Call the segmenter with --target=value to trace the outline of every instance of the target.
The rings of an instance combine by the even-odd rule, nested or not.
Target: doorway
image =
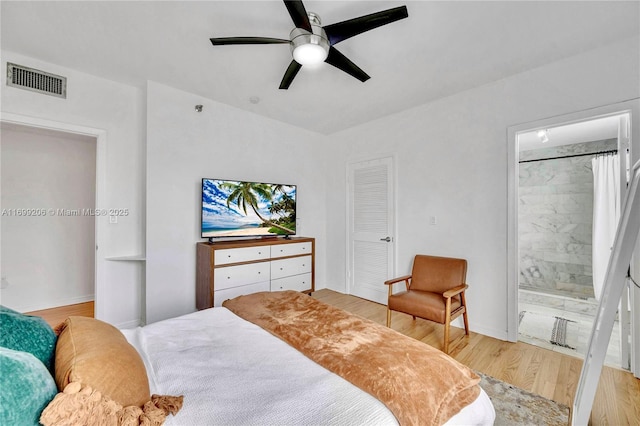
[[[105,182],[105,158],[106,132],[103,130],[9,113],[3,113],[2,122],[3,132],[6,127],[14,127],[33,132],[60,136],[65,135],[73,140],[82,140],[93,145],[93,157],[89,161],[93,170],[93,176],[88,179],[93,181],[93,199],[88,201],[96,210],[104,206],[103,202]],[[93,246],[87,248],[88,262],[93,269],[92,275],[87,278],[93,289],[89,291],[95,304],[94,313],[96,318],[104,318],[104,297],[100,297],[104,292],[104,258],[97,256],[98,247],[103,246],[105,231],[104,227],[105,222],[96,215],[92,216],[88,208],[83,213],[81,208],[77,211],[77,215],[89,214],[93,229]],[[0,262],[0,274],[4,278],[3,287],[10,286],[14,283],[22,282],[22,277],[13,274],[9,275],[11,267]],[[37,304],[33,303],[23,307],[23,310],[38,310],[52,305],[50,301]],[[43,231],[41,235],[27,241],[36,250],[39,246],[39,240],[50,233]],[[72,302],[83,299],[61,298],[57,294],[51,298],[56,304]],[[67,219],[78,218],[75,211],[64,211]],[[32,267],[39,274],[40,265],[35,257],[32,261]],[[12,248],[5,247],[0,256],[5,257]],[[77,256],[77,252],[66,250],[67,257]],[[41,203],[37,203],[24,208],[36,210]],[[55,247],[41,256],[49,256],[59,248]],[[3,289],[3,303],[6,303],[8,292]],[[1,208],[13,208],[5,201]],[[2,241],[5,244],[7,234],[3,232]],[[65,209],[64,205],[47,208]],[[69,263],[63,263],[57,268],[64,268]],[[15,282],[12,276],[21,278]],[[54,178],[50,184],[56,183]]]
[[[34,311],[94,301],[95,294],[95,255],[96,139],[87,136],[3,123],[2,128],[2,261],[3,303],[22,312]]]
[[[520,340],[579,357],[585,356],[598,303],[597,268],[593,260],[598,257],[592,249],[602,246],[607,255],[611,243],[597,243],[593,238],[602,221],[594,215],[594,182],[593,167],[602,160],[612,160],[620,166],[613,176],[618,185],[614,192],[618,200],[614,202],[618,208],[626,188],[626,169],[630,161],[631,149],[630,119],[635,103],[629,102],[509,128],[509,282],[509,340]],[[620,325],[610,339],[612,349],[608,364],[629,369],[629,310],[620,309]],[[530,338],[537,332],[540,342]],[[626,299],[621,304],[627,306]]]
[[[395,256],[395,202],[393,157],[387,157],[351,163],[347,166],[348,195],[348,246],[347,250],[348,256],[347,285],[348,293],[368,300],[387,305],[387,289],[383,283],[394,276]]]
[[[584,356],[594,319],[617,222],[621,195],[619,142],[618,138],[619,116],[609,116],[591,120],[519,134],[518,215],[519,287],[519,340],[555,351],[575,356]],[[606,364],[620,367],[620,334],[617,326],[611,336]],[[594,185],[603,180],[613,185],[609,188],[602,184]],[[606,169],[608,174],[601,173]]]

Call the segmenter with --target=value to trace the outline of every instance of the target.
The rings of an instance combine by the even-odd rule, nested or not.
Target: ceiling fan
[[[408,17],[408,12],[406,6],[398,7],[329,25],[322,27],[320,17],[312,12],[307,12],[301,0],[292,1],[284,0],[285,5],[296,27],[290,33],[289,40],[285,39],[261,37],[233,37],[211,38],[211,42],[214,46],[227,45],[272,44],[289,44],[293,55],[293,59],[286,71],[279,87],[281,89],[288,89],[293,80],[303,65],[310,65],[325,62],[347,73],[363,82],[371,77],[336,49],[334,45],[359,34]]]

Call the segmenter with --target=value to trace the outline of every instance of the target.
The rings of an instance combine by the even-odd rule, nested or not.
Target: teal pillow
[[[18,351],[0,347],[0,425],[38,425],[40,416],[43,410],[56,395],[58,391],[54,379],[42,362],[30,353]]]
[[[32,354],[42,362],[53,376],[54,372],[55,348],[57,338],[51,327],[45,320],[40,317],[25,315],[0,305],[0,346],[18,351],[24,351]]]

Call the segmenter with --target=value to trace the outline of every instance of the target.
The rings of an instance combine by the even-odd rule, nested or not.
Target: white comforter
[[[178,414],[167,418],[166,425],[393,425],[398,423],[392,413],[377,399],[315,363],[293,348],[259,327],[238,317],[225,308],[213,308],[129,330],[122,330],[129,341],[140,353],[146,366],[152,393],[171,395],[184,395],[184,406]],[[477,400],[451,419],[447,424],[474,425],[491,425],[495,417],[494,408],[483,390]]]

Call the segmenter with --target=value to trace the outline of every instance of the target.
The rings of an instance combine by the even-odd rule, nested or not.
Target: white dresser
[[[198,309],[205,309],[214,306],[221,306],[223,301],[240,295],[264,291],[294,290],[307,293],[314,292],[314,252],[315,238],[293,237],[289,239],[276,238],[270,239],[234,241],[214,243],[197,243],[196,295],[196,305]]]

